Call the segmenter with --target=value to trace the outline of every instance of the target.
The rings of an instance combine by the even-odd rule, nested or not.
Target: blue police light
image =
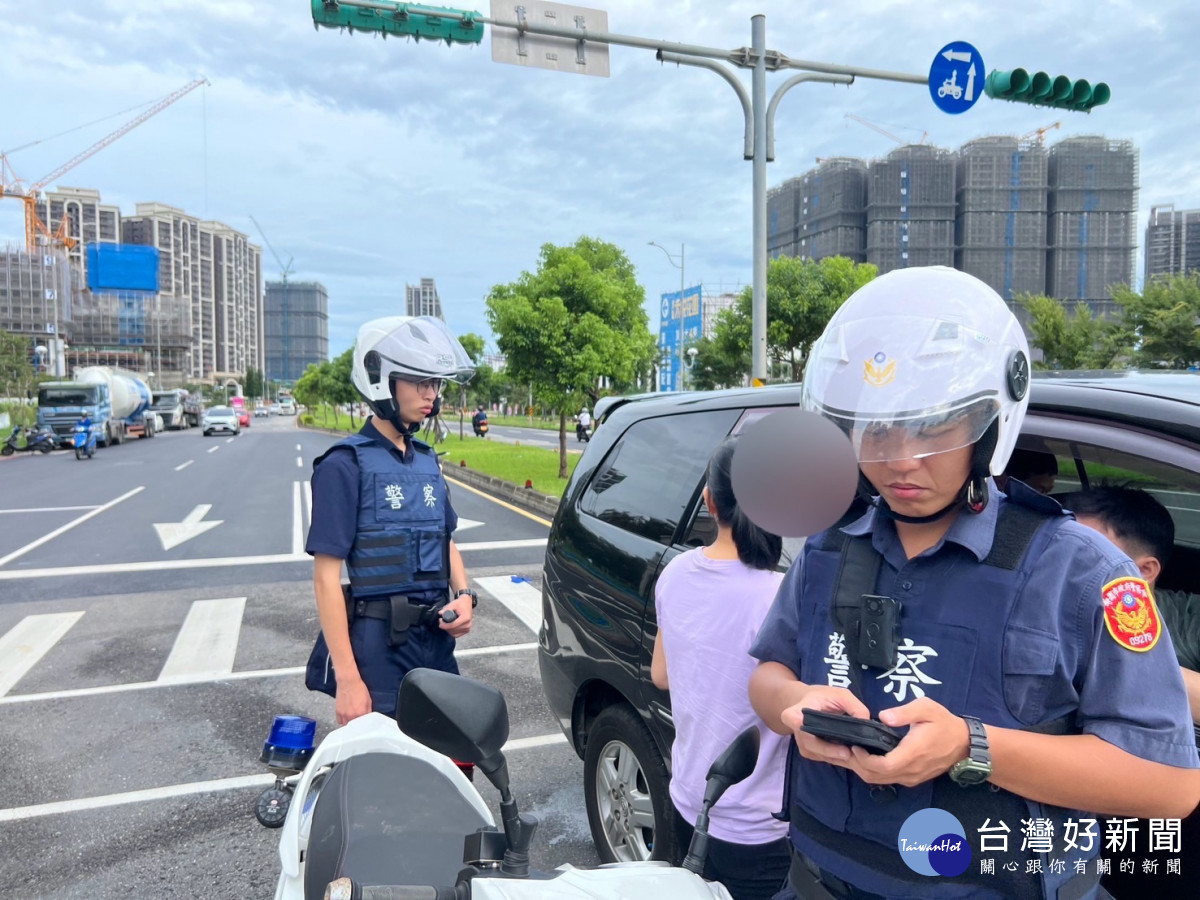
[[[316,724],[315,720],[306,717],[290,715],[280,715],[275,717],[264,745],[260,760],[273,768],[302,770],[314,751]]]

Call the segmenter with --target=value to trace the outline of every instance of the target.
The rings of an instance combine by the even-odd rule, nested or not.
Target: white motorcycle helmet
[[[1028,405],[1029,345],[1020,324],[999,295],[978,278],[943,266],[895,270],[871,281],[852,295],[834,315],[810,352],[802,389],[802,406],[832,420],[849,435],[860,463],[924,457],[974,444],[975,453],[965,495],[968,507],[978,513],[987,504],[986,476],[1002,474],[1014,447]]]
[[[398,379],[417,381],[434,378],[461,384],[468,382],[474,373],[474,367],[467,353],[442,320],[432,317],[393,316],[371,320],[360,327],[356,338],[352,362],[352,382],[375,414],[390,421],[401,433],[411,429],[399,421],[399,411],[394,399],[393,382]],[[434,416],[440,409],[440,394],[434,405]]]

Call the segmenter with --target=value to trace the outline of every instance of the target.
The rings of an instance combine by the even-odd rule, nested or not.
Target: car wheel
[[[603,863],[673,859],[676,855],[673,810],[669,795],[669,774],[651,736],[632,709],[623,704],[607,707],[597,718],[588,732],[585,757],[585,802],[595,847]]]

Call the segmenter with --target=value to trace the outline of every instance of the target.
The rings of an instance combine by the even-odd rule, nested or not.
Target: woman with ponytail
[[[654,589],[658,626],[651,668],[652,683],[670,693],[675,732],[670,789],[681,855],[686,852],[701,805],[708,768],[732,740],[749,725],[759,725],[761,741],[758,765],[750,778],[730,788],[710,813],[710,839],[704,877],[724,883],[735,900],[767,900],[784,886],[789,864],[788,826],[771,815],[781,807],[787,739],[764,727],[748,701],[748,681],[757,661],[747,653],[777,592],[783,575],[775,570],[782,554],[782,539],[755,526],[738,507],[731,485],[731,464],[736,438],[729,438],[718,447],[709,462],[703,500],[719,529],[713,544],[678,555],[666,566]]]

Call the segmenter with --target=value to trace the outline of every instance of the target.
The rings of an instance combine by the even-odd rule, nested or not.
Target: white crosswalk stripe
[[[542,616],[542,603],[541,592],[527,581],[519,576],[489,576],[475,579],[478,585],[494,597],[519,619],[535,634],[539,632]]]
[[[26,617],[0,639],[0,697],[4,696],[68,631],[85,614],[81,612],[33,615]]]
[[[64,684],[30,693],[9,693],[54,647],[66,638],[72,628],[85,614],[81,611],[26,616],[0,637],[0,706],[29,701],[140,690],[229,679],[266,678],[301,675],[303,667],[263,668],[242,665],[245,671],[234,671],[248,597],[197,600],[191,603],[155,681],[82,687]],[[521,576],[499,575],[473,579],[473,584],[493,597],[536,635],[541,623],[541,592]],[[458,656],[527,651],[536,647],[535,643],[521,643],[459,651]]]
[[[233,671],[246,597],[197,601],[192,604],[168,658],[159,676],[158,681],[184,680],[225,675]]]

